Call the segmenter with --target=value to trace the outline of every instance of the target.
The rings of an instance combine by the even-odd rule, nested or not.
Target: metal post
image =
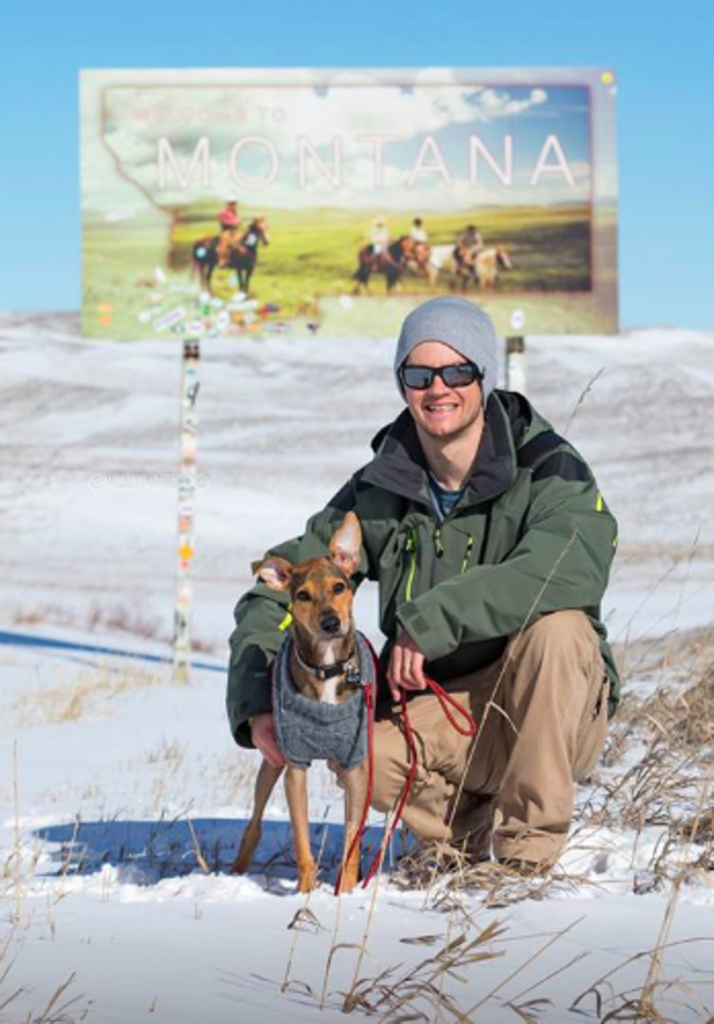
[[[526,371],[526,363],[525,340],[523,336],[506,337],[506,386],[507,390],[515,391],[525,395],[527,382]]]
[[[194,551],[195,495],[196,487],[197,401],[199,387],[198,375],[200,355],[200,343],[196,340],[186,340],[183,347],[182,389],[181,452],[180,471],[178,485],[178,549],[177,592],[174,625],[174,682],[188,683],[191,652],[191,622],[193,599],[191,568]]]

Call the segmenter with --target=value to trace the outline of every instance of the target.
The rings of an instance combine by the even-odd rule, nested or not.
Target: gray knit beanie
[[[415,346],[425,341],[437,341],[445,343],[478,366],[485,375],[481,383],[484,406],[496,384],[497,368],[497,338],[493,322],[487,313],[467,299],[453,296],[440,296],[431,299],[418,306],[405,318],[398,341],[394,364],[398,387],[402,391],[397,372]]]

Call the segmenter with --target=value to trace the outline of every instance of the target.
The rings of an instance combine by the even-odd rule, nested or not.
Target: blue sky
[[[613,67],[618,79],[618,112],[621,327],[657,325],[713,329],[714,303],[711,299],[714,238],[712,97],[706,83],[714,21],[714,5],[708,0],[624,0],[583,3],[519,0],[488,6],[481,0],[327,2],[319,0],[199,4],[183,0],[106,4],[41,2],[5,5],[0,38],[0,203],[4,258],[0,276],[0,309],[74,309],[80,305],[80,249],[78,123],[78,71],[84,67],[311,67],[528,66]]]

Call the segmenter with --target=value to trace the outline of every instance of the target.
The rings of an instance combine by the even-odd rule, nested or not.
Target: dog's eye
[[[304,602],[311,600],[311,596],[309,592],[303,589],[297,592],[296,596],[296,600]]]
[[[340,594],[344,592],[345,588],[345,584],[341,582],[337,582],[333,587],[333,594]]]

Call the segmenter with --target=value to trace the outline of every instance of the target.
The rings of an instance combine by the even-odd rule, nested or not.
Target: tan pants
[[[565,842],[573,814],[575,783],[595,767],[607,734],[607,681],[596,634],[583,612],[572,610],[548,614],[510,641],[502,658],[492,666],[449,682],[445,688],[474,715],[480,727],[475,741],[460,735],[447,721],[436,697],[429,692],[409,700],[408,711],[419,753],[418,773],[404,812],[404,823],[423,843],[444,840],[457,844],[465,841],[470,854],[477,858],[487,857],[492,838],[494,856],[543,863],[555,863]],[[375,768],[373,806],[385,812],[394,807],[404,787],[410,760],[399,712],[375,724],[374,743]],[[452,807],[463,776],[464,786],[455,812]]]

